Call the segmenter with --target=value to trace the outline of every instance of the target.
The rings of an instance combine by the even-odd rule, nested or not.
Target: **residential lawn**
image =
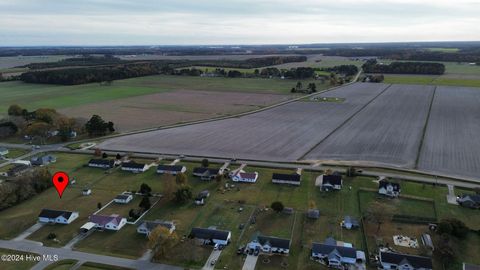
[[[18,257],[14,257],[19,259],[19,261],[15,261],[7,262],[9,261],[0,260],[0,269],[5,270],[26,270],[31,269],[35,264],[36,266],[37,262],[28,261],[25,256],[26,255],[31,255],[38,256],[38,254],[19,251],[7,249],[0,248],[0,255],[21,255]]]
[[[9,152],[6,156],[5,154],[5,158],[12,159],[17,158],[26,154],[31,151],[23,149],[9,149]]]
[[[120,267],[111,265],[107,265],[98,263],[91,262],[87,262],[83,264],[77,269],[86,270],[131,270],[131,268]]]
[[[78,262],[79,261],[71,259],[67,259],[65,260],[61,260],[51,264],[44,268],[44,270],[68,270]]]

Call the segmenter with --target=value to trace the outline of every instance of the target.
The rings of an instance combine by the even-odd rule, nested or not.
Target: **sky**
[[[0,0],[0,46],[79,45],[212,45],[235,44],[297,44],[320,43],[377,42],[436,41],[480,41],[480,0],[327,0],[134,0]]]

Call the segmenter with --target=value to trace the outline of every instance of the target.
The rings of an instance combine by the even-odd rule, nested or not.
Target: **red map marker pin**
[[[64,172],[57,172],[53,175],[52,180],[52,181],[58,193],[60,198],[61,198],[64,191],[68,184],[69,180],[69,179],[68,175]]]

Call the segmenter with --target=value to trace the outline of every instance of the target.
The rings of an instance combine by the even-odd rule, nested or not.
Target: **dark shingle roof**
[[[341,185],[342,183],[342,179],[341,175],[324,175],[323,178],[323,185],[327,184],[336,185]]]
[[[480,203],[480,195],[466,194],[464,195],[462,195],[461,198],[464,199],[471,200],[477,203]]]
[[[399,191],[400,189],[400,184],[387,181],[385,180],[383,180],[379,182],[379,188],[386,188],[388,185],[392,185],[394,190],[395,191]]]
[[[127,195],[121,194],[119,196],[118,194],[115,198],[115,199],[124,200],[129,199],[127,198],[131,195]]]
[[[110,159],[91,159],[89,162],[89,164],[103,165],[107,165],[111,167],[113,167],[114,163],[114,160]]]
[[[356,258],[356,249],[354,248],[332,245],[321,243],[312,243],[312,252],[322,254],[329,254],[334,251],[336,250],[342,257],[355,258]]]
[[[228,231],[212,229],[202,228],[194,227],[196,228],[192,228],[191,233],[191,237],[202,239],[212,239],[227,240],[230,232]]]
[[[431,258],[426,257],[416,256],[404,254],[388,252],[380,252],[380,261],[392,264],[396,264],[397,265],[403,263],[407,263],[416,268],[419,268],[432,269],[432,262]]]
[[[273,173],[272,178],[273,179],[287,181],[301,182],[300,181],[301,176],[297,174],[287,174]]]
[[[258,242],[262,245],[266,244],[268,242],[271,247],[273,247],[285,249],[289,249],[290,245],[290,240],[281,238],[266,236],[258,236],[257,238]]]
[[[182,170],[184,166],[180,165],[158,165],[157,170],[170,171],[176,172],[180,172]]]
[[[61,210],[44,209],[43,208],[38,217],[51,218],[56,218],[60,216],[62,216],[66,218],[67,219],[69,219],[72,213],[73,212]]]
[[[219,173],[219,169],[217,168],[213,168],[197,167],[198,168],[194,168],[193,173],[196,174],[204,174],[208,172],[208,174],[213,175],[215,175]]]

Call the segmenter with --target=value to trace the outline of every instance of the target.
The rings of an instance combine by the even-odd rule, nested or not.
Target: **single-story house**
[[[0,147],[0,156],[4,156],[8,154],[9,152],[10,151],[6,148],[2,147]]]
[[[97,168],[108,169],[113,168],[115,164],[115,161],[112,159],[91,159],[88,164],[89,167]]]
[[[299,186],[300,184],[301,179],[301,175],[295,173],[293,174],[287,174],[273,173],[272,178],[272,182],[278,184],[283,184],[294,185]]]
[[[257,180],[259,176],[258,172],[249,173],[247,172],[242,172],[240,171],[236,173],[231,177],[232,181],[236,182],[240,182],[255,183]]]
[[[147,164],[142,163],[138,163],[131,161],[133,162],[126,162],[122,163],[122,170],[127,171],[129,171],[135,173],[140,173],[145,172],[148,168]]]
[[[170,234],[171,233],[176,230],[175,224],[171,221],[164,221],[157,220],[153,221],[143,221],[137,228],[137,233],[142,234],[144,234],[148,236],[151,232],[152,231],[159,226],[164,227],[169,230]]]
[[[40,223],[52,223],[65,224],[69,224],[79,217],[79,212],[75,212],[62,210],[42,209],[38,217]]]
[[[463,195],[457,198],[457,201],[461,206],[474,209],[480,208],[480,195],[466,194],[467,195]]]
[[[343,185],[343,183],[342,176],[338,174],[333,174],[331,175],[322,175],[322,183],[320,187],[321,190],[324,191],[341,190]]]
[[[187,169],[186,168],[185,166],[179,165],[159,165],[157,168],[157,173],[160,174],[167,174],[176,175],[180,173],[185,173]]]
[[[320,211],[317,209],[311,209],[307,210],[307,217],[311,219],[318,219],[320,216]]]
[[[380,181],[379,182],[379,186],[378,193],[386,196],[393,197],[398,197],[401,191],[400,184],[387,181],[388,180],[382,180]]]
[[[219,169],[217,168],[212,168],[200,167],[196,167],[198,168],[194,168],[193,173],[194,176],[202,178],[200,179],[202,180],[213,180],[219,173]]]
[[[205,228],[200,228],[196,227],[192,229],[189,237],[192,238],[196,239],[200,243],[204,245],[212,245],[216,244],[223,245],[227,245],[230,243],[231,239],[231,232],[229,231],[213,229]]]
[[[119,194],[121,195],[117,195],[114,199],[115,204],[116,203],[123,204],[127,204],[134,199],[132,194]]]
[[[91,222],[95,223],[95,227],[99,229],[104,229],[117,231],[121,229],[126,223],[127,222],[126,218],[121,217],[118,215],[113,214],[109,216],[101,215],[91,215],[89,218],[90,222]]]
[[[52,155],[44,155],[46,156],[36,157],[32,157],[30,161],[33,167],[34,166],[42,166],[47,165],[51,163],[55,163],[56,161],[56,157]]]
[[[342,227],[348,229],[348,230],[352,229],[356,229],[360,227],[359,221],[355,218],[350,216],[345,216],[344,219],[341,224]]]
[[[384,269],[391,269],[426,270],[430,270],[433,268],[432,263],[432,259],[428,257],[410,255],[398,253],[380,251],[379,258],[380,265]]]
[[[247,245],[248,249],[253,249],[253,250],[257,249],[263,253],[270,254],[279,254],[288,255],[290,247],[290,239],[286,239],[268,236],[259,235],[256,239],[251,242]]]
[[[311,255],[311,259],[318,262],[322,263],[328,266],[333,268],[344,269],[343,265],[344,266],[350,265],[354,265],[358,263],[365,263],[366,260],[364,251],[359,251],[352,247],[338,245],[336,240],[332,238],[328,238],[322,243],[312,243]]]
[[[92,192],[91,189],[85,188],[87,189],[83,189],[82,191],[82,195],[85,196],[91,195]]]

